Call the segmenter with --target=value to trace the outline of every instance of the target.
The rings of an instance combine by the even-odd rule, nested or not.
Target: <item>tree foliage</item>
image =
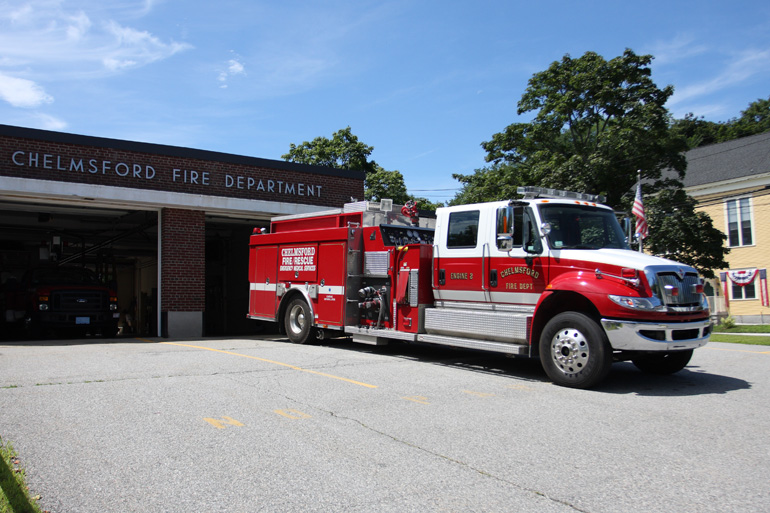
[[[365,187],[365,199],[371,201],[378,201],[384,198],[392,199],[394,203],[403,205],[410,200],[402,173],[398,171],[388,171],[378,165],[376,170],[366,176]]]
[[[370,161],[369,158],[374,148],[359,141],[349,126],[343,129],[334,132],[331,139],[320,136],[310,141],[306,141],[299,145],[291,144],[289,152],[281,156],[284,160],[293,162],[344,169],[359,170],[367,173],[375,171],[377,165],[374,161]]]
[[[678,185],[676,178],[662,178],[663,169],[673,169],[680,180],[684,175],[686,163],[682,153],[686,148],[683,141],[669,136],[669,115],[664,105],[673,93],[673,87],[658,88],[650,77],[652,56],[640,56],[627,49],[623,55],[608,61],[596,53],[589,52],[576,59],[566,55],[547,69],[532,76],[518,106],[518,113],[537,112],[530,123],[514,123],[482,144],[489,162],[508,162],[521,167],[518,174],[534,184],[604,194],[612,207],[625,206],[632,197],[638,169],[642,171],[642,178],[651,183],[653,190]]]
[[[455,205],[478,203],[488,201],[493,201],[516,197],[517,186],[526,183],[522,178],[516,175],[517,165],[505,162],[498,162],[484,168],[475,170],[471,175],[455,174],[451,176],[462,184],[462,188],[448,204]]]
[[[678,135],[685,138],[690,149],[706,145],[718,143],[765,132],[770,130],[770,97],[766,99],[759,99],[749,104],[746,110],[742,111],[740,116],[724,122],[715,122],[707,121],[702,117],[697,117],[691,113],[686,114],[683,119],[673,120],[671,123],[673,131]]]
[[[299,145],[291,144],[289,152],[281,156],[284,160],[293,162],[344,169],[365,171],[364,195],[364,199],[371,201],[378,201],[384,198],[392,199],[395,204],[404,204],[408,201],[416,201],[420,209],[433,211],[443,204],[439,203],[433,203],[424,198],[418,198],[408,193],[402,173],[398,170],[390,171],[385,169],[370,158],[374,148],[360,141],[349,126],[343,129],[334,132],[331,139],[321,136],[317,137],[311,141],[306,141]]]
[[[482,144],[492,165],[475,171],[472,175],[454,175],[464,186],[451,203],[487,201],[513,197],[518,185],[536,185],[606,195],[608,204],[617,210],[629,212],[640,170],[649,215],[650,237],[646,242],[653,252],[692,264],[705,274],[712,274],[711,269],[725,267],[723,237],[705,214],[695,212],[695,202],[686,196],[681,186],[687,164],[683,154],[688,148],[685,135],[672,129],[666,103],[673,93],[673,87],[659,88],[651,79],[651,55],[640,55],[627,49],[622,55],[608,61],[596,53],[588,52],[576,59],[566,55],[546,70],[533,75],[518,105],[518,115],[534,112],[534,118],[528,123],[513,123]]]

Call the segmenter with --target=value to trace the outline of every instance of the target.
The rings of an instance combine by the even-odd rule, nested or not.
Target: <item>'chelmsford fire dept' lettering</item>
[[[145,180],[154,180],[158,174],[153,165],[122,162],[92,158],[78,158],[59,155],[18,150],[11,155],[12,163],[20,167],[97,175],[113,174],[121,177]],[[184,185],[207,186],[217,184],[226,188],[293,196],[321,197],[322,185],[299,183],[270,179],[256,179],[248,176],[225,174],[218,180],[210,172],[175,168],[170,171],[172,182]]]

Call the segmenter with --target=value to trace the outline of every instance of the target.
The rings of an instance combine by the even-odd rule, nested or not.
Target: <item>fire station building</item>
[[[255,228],[268,227],[271,216],[300,214],[340,207],[353,198],[363,199],[364,173],[172,146],[143,143],[0,125],[0,286],[35,267],[67,265],[88,266],[117,291],[121,326],[128,333],[150,336],[187,337],[248,334],[256,328],[246,317],[248,306],[248,239]]]

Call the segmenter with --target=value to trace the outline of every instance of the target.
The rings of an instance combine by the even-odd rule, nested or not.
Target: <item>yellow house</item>
[[[770,132],[698,148],[687,152],[687,171],[684,185],[688,194],[698,201],[698,210],[707,213],[713,221],[714,226],[727,235],[726,245],[732,250],[726,257],[730,268],[715,270],[718,280],[711,280],[706,288],[713,311],[724,316],[727,312],[739,323],[770,323],[770,302],[768,298],[767,274],[770,269]]]

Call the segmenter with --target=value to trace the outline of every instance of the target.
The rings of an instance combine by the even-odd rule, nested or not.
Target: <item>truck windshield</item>
[[[551,229],[547,237],[551,249],[599,249],[604,248],[629,249],[623,232],[612,210],[585,205],[547,204],[540,204],[539,209],[543,223],[549,223]]]

